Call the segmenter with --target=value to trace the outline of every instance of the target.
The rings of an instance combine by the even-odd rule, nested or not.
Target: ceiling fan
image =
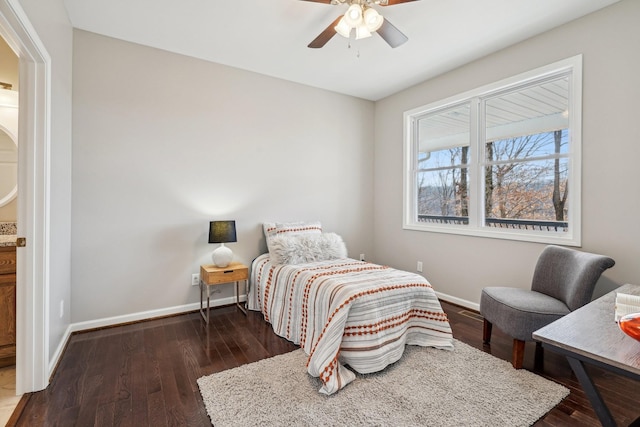
[[[321,48],[337,33],[349,39],[352,31],[355,30],[355,38],[359,39],[371,36],[373,32],[377,32],[393,49],[405,43],[409,38],[405,35],[374,9],[372,5],[388,6],[415,1],[417,0],[301,0],[335,5],[342,4],[348,4],[349,6],[346,13],[337,18],[308,45],[309,48]]]

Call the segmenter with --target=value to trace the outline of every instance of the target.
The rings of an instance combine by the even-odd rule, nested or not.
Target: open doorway
[[[18,0],[0,0],[0,35],[19,59],[19,76],[20,90],[19,105],[17,183],[19,190],[17,198],[17,236],[25,239],[26,245],[17,247],[16,300],[16,393],[21,394],[46,388],[49,376],[49,334],[47,316],[49,284],[49,192],[50,100],[51,60]]]
[[[16,269],[17,207],[18,125],[19,59],[4,39],[0,36],[0,425],[6,423],[21,398],[16,392]]]

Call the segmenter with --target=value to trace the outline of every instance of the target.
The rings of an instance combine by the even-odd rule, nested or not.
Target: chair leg
[[[484,318],[483,327],[483,341],[485,344],[489,344],[490,342],[492,331],[492,323],[491,323],[485,319]]]
[[[515,369],[521,369],[523,365],[524,354],[525,346],[525,341],[515,339],[513,340],[512,359],[512,364]]]

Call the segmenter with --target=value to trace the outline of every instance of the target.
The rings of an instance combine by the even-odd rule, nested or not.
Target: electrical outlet
[[[360,261],[365,261],[365,255],[366,254],[362,253],[360,255]]]
[[[60,302],[59,313],[59,317],[62,318],[64,314],[64,300],[61,300]]]
[[[200,278],[200,276],[197,272],[196,274],[192,274],[191,285],[194,286],[199,286]]]
[[[422,272],[423,270],[423,263],[420,261],[418,261],[417,264],[417,270],[418,272]]]

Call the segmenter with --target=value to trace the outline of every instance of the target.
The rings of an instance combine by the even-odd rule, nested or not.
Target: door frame
[[[51,59],[18,0],[0,0],[0,33],[19,58],[20,97],[19,101],[18,170],[17,223],[19,237],[26,237],[27,246],[17,248],[16,337],[16,391],[17,395],[45,389],[49,382],[49,296],[50,276],[49,272],[50,250],[50,123]]]

